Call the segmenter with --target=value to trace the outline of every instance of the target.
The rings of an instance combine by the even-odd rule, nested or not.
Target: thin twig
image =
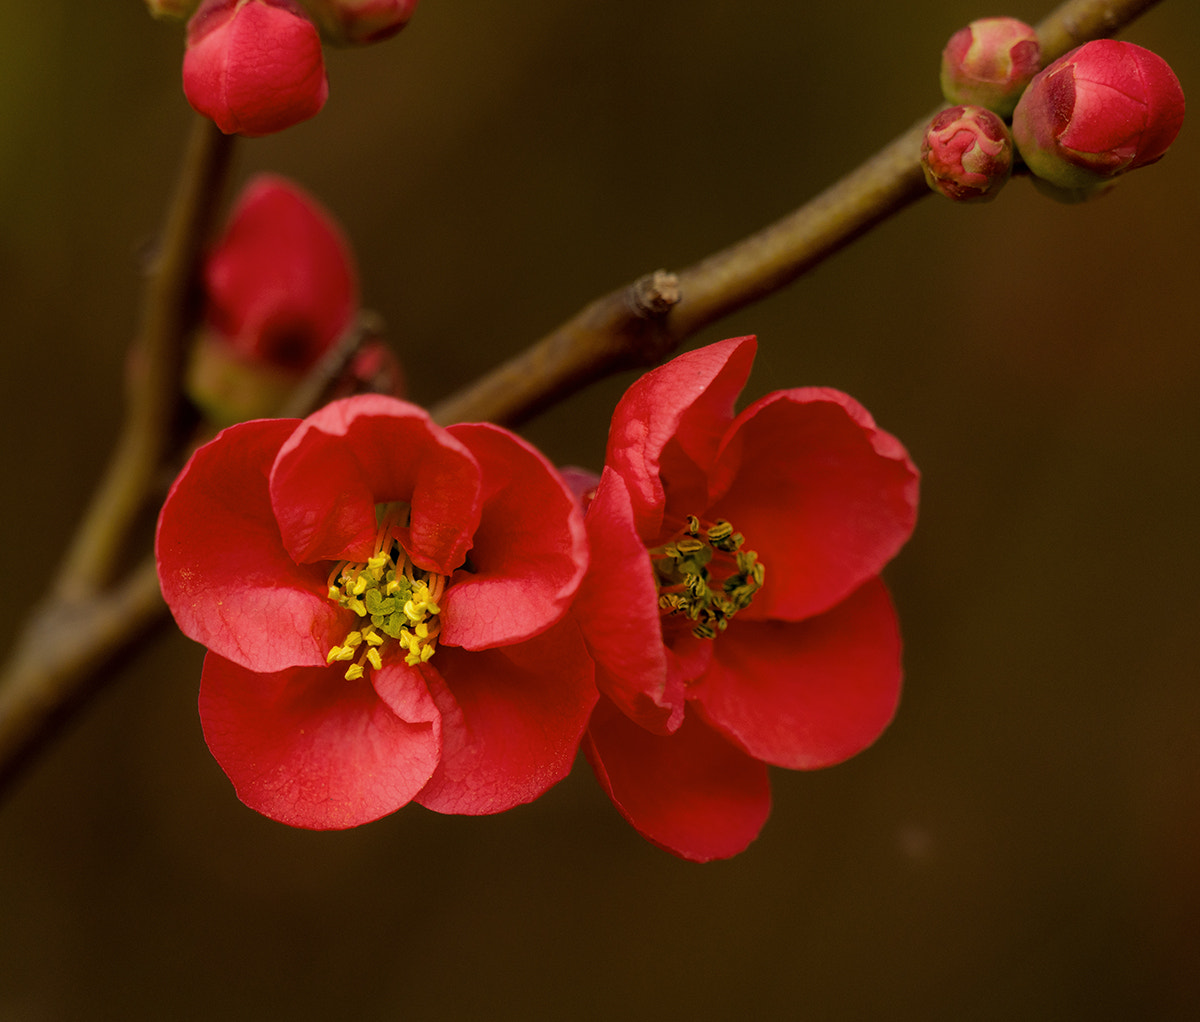
[[[137,518],[174,443],[175,416],[180,402],[185,333],[195,312],[196,269],[218,208],[233,149],[233,136],[224,135],[208,119],[197,115],[156,255],[148,273],[141,321],[131,349],[126,416],[112,459],[77,532],[58,577],[58,598],[68,601],[81,601],[99,592],[113,576],[131,525]]]

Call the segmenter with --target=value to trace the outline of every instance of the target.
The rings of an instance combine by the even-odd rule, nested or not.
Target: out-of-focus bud
[[[1011,114],[1021,94],[1038,71],[1040,64],[1040,46],[1035,30],[1028,24],[1011,17],[994,17],[976,20],[954,34],[942,52],[941,88],[948,103],[983,106],[1004,117]]]
[[[328,213],[305,191],[281,177],[263,174],[249,182],[231,214],[228,225],[205,263],[203,278],[206,302],[204,324],[194,346],[188,376],[188,393],[217,425],[276,414],[282,401],[351,326],[359,304],[356,268],[348,243]]]
[[[1013,159],[1012,141],[1007,127],[998,115],[980,106],[954,106],[941,111],[930,124],[923,139],[921,160],[926,180],[930,188],[955,201],[986,201],[993,198],[1010,177]]]
[[[204,0],[187,25],[187,47],[183,64],[183,88],[188,101],[198,112],[212,119],[223,132],[257,137],[279,131],[314,116],[324,105],[328,92],[319,32],[296,0]]]
[[[340,45],[359,45],[379,42],[399,32],[411,18],[419,0],[307,0],[307,5],[327,41]]]
[[[1018,103],[1013,116],[1013,134],[1017,149],[1032,173],[1060,189],[1085,194],[1117,176],[1160,159],[1177,136],[1184,117],[1185,103],[1182,88],[1167,63],[1150,51],[1128,42],[1105,39],[1086,43],[1051,64],[1034,78]]]
[[[156,18],[168,18],[181,20],[190,16],[199,5],[200,0],[145,0],[150,14]]]

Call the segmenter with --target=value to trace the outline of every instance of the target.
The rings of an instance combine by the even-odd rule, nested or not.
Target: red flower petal
[[[505,430],[489,424],[461,424],[446,430],[476,458],[482,474],[482,507],[470,550],[470,569],[457,572],[442,601],[443,622],[439,643],[478,649],[519,642],[545,630],[564,616],[587,568],[588,550],[583,516],[572,493],[552,465],[531,445]]]
[[[270,672],[294,666],[324,664],[327,651],[344,637],[346,612],[326,599],[326,569],[296,564],[283,547],[269,498],[267,476],[277,451],[296,427],[296,420],[263,420],[230,427],[195,453],[170,490],[159,519],[155,546],[162,592],[184,634],[249,669]]]
[[[800,622],[743,622],[739,617],[716,640],[713,666],[691,689],[692,704],[710,724],[759,760],[794,769],[811,769],[839,763],[870,745],[893,719],[901,688],[900,641],[895,613],[883,582],[874,579],[826,614]]]
[[[410,529],[397,529],[397,536],[418,568],[448,575],[462,564],[479,518],[479,467],[463,445],[430,420],[427,413],[414,405],[381,395],[362,395],[331,403],[303,421],[279,452],[270,480],[272,502],[286,548],[296,561],[367,561],[377,532],[376,504],[405,500],[412,505]]]
[[[653,735],[637,726],[604,700],[600,701],[582,746],[601,784],[623,816],[649,841],[686,859],[700,862],[730,857],[744,850],[760,831],[770,811],[769,777],[766,766],[737,749],[689,713],[678,731],[668,736]]]
[[[869,413],[849,396],[821,387],[772,393],[744,411],[731,428],[709,479],[715,499],[708,515],[727,518],[745,537],[745,547],[758,553],[767,570],[764,586],[738,618],[798,620],[825,611],[879,572],[910,536],[915,523],[919,475],[899,441],[876,427]]]
[[[437,764],[440,741],[439,715],[417,672],[376,671],[375,685],[392,690],[386,703],[369,684],[347,681],[337,668],[298,668],[273,674],[255,674],[210,652],[205,661],[199,705],[206,742],[245,804],[269,817],[292,826],[314,829],[338,829],[360,825],[387,815],[409,802],[427,781]],[[397,716],[396,707],[405,707],[406,716]]]
[[[728,340],[689,352],[642,376],[624,394],[613,415],[605,463],[621,475],[628,487],[639,535],[650,543],[658,540],[664,513],[681,517],[698,512],[693,505],[705,495],[705,475],[733,413],[734,403],[749,375],[756,346],[753,336]]]
[[[632,508],[623,479],[607,467],[586,518],[589,541],[597,555],[580,589],[573,608],[597,665],[597,686],[627,715],[650,731],[666,734],[678,727],[684,712],[683,684],[671,685],[658,608],[658,595],[648,553],[635,528]]]
[[[544,634],[519,645],[479,652],[440,648],[431,663],[442,677],[429,683],[443,719],[443,744],[440,765],[416,801],[437,812],[479,815],[499,812],[534,800],[569,773],[597,696],[593,680],[592,664],[575,623],[569,619]]]

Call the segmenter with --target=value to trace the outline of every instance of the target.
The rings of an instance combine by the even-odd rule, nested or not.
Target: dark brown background
[[[759,841],[734,861],[695,867],[651,848],[616,816],[584,767],[535,805],[491,819],[441,818],[416,807],[347,834],[293,832],[242,808],[202,743],[194,709],[201,650],[166,630],[36,768],[0,814],[0,1016],[6,1020],[177,1019],[1181,1019],[1200,1013],[1200,707],[1196,651],[1200,631],[1198,227],[1199,131],[1190,123],[1170,156],[1089,207],[1053,206],[1019,181],[986,208],[924,200],[780,295],[734,316],[696,341],[757,332],[762,346],[750,393],[819,383],[849,390],[910,447],[925,476],[919,532],[889,572],[906,636],[907,687],[897,722],[871,751],[819,774],[775,772],[775,811]],[[550,328],[594,296],[647,270],[683,266],[797,206],[937,103],[937,54],[952,29],[995,10],[964,0],[896,4],[697,0],[426,2],[402,37],[369,50],[330,55],[331,100],[315,121],[243,147],[236,175],[273,168],[312,188],[344,222],[362,260],[365,301],[386,316],[419,400],[432,401]],[[117,427],[123,350],[137,313],[139,251],[156,229],[190,118],[179,88],[180,29],[147,18],[139,0],[40,0],[0,9],[0,280],[5,562],[0,639],[8,640],[54,565]],[[621,379],[595,387],[526,430],[555,460],[596,463]],[[1166,55],[1191,93],[1200,94],[1200,12],[1185,0],[1168,0],[1124,35]],[[1046,8],[1023,0],[1006,12],[1035,21]]]

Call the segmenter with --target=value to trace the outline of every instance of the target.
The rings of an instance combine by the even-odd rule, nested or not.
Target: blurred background
[[[652,848],[617,816],[584,765],[536,804],[490,819],[443,818],[416,807],[350,833],[295,832],[244,809],[203,744],[194,705],[203,650],[166,628],[127,660],[114,683],[31,770],[0,812],[0,1019],[15,1020],[192,1019],[1192,1019],[1200,1016],[1200,485],[1199,128],[1188,123],[1170,155],[1090,206],[1056,206],[1020,180],[983,208],[925,199],[786,290],[695,337],[694,342],[756,332],[761,350],[747,398],[784,386],[827,384],[850,392],[907,445],[925,475],[918,533],[888,571],[906,639],[906,690],[896,722],[870,751],[827,772],[774,772],[774,812],[759,840],[735,860],[697,867]],[[235,181],[270,168],[307,186],[343,221],[361,262],[365,303],[384,315],[418,401],[431,403],[541,335],[599,294],[654,268],[681,268],[795,208],[937,105],[939,49],[971,18],[1003,12],[1037,22],[1049,5],[1015,0],[1002,12],[963,0],[782,4],[774,0],[425,2],[401,36],[366,51],[329,53],[330,102],[311,123],[240,148]],[[11,418],[0,434],[5,469],[0,527],[9,541],[0,639],[10,643],[94,485],[118,426],[124,350],[138,314],[141,257],[156,232],[191,119],[180,89],[181,27],[150,20],[140,0],[43,0],[0,7],[0,387]],[[599,384],[524,429],[556,461],[597,465],[623,377]],[[1189,92],[1200,97],[1200,8],[1167,0],[1122,34],[1166,57]]]

